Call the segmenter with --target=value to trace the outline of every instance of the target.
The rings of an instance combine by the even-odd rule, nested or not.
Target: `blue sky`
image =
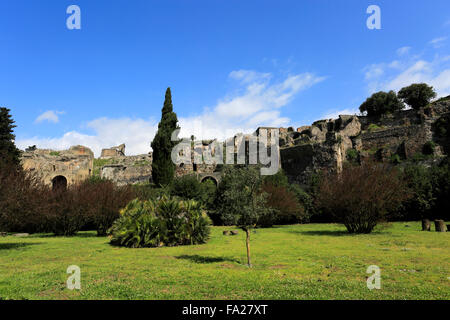
[[[95,0],[0,0],[0,105],[10,108],[18,126],[16,130],[16,143],[22,148],[35,144],[41,148],[63,149],[75,144],[82,144],[92,148],[98,156],[101,148],[127,143],[127,154],[147,153],[158,123],[166,87],[171,86],[175,111],[179,118],[183,136],[212,137],[224,138],[240,131],[250,132],[262,125],[295,127],[340,114],[356,113],[359,106],[371,93],[380,90],[398,89],[413,82],[427,82],[433,85],[441,96],[450,94],[450,2],[446,0],[420,1],[310,0],[280,1],[206,0],[111,1]],[[81,30],[70,30],[66,28],[67,7],[74,4],[81,8]],[[379,5],[381,12],[381,30],[369,30],[366,25],[368,5]]]

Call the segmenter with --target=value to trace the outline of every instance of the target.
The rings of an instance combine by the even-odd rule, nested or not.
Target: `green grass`
[[[5,299],[450,299],[450,233],[421,232],[419,222],[393,223],[390,227],[379,228],[370,235],[348,235],[342,226],[331,224],[296,225],[257,230],[252,236],[251,244],[254,267],[250,269],[246,267],[245,238],[242,231],[236,236],[223,236],[221,231],[232,228],[214,227],[209,244],[166,248],[129,249],[110,246],[106,237],[96,237],[94,232],[84,232],[75,237],[52,237],[48,235],[38,235],[22,238],[10,236],[0,238],[0,298]],[[81,291],[66,289],[66,270],[69,265],[78,265],[81,269]],[[369,291],[366,286],[366,270],[369,265],[378,265],[381,269],[381,289]]]

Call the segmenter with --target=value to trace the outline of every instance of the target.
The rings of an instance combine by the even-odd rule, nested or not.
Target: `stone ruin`
[[[336,119],[318,120],[311,125],[297,128],[278,128],[280,137],[278,150],[280,157],[280,164],[291,182],[307,184],[312,175],[322,170],[342,170],[344,164],[348,160],[348,152],[352,149],[360,161],[370,158],[391,162],[393,155],[406,160],[421,152],[428,141],[436,142],[433,161],[437,160],[450,151],[450,142],[436,133],[435,127],[438,120],[450,121],[450,96],[431,104],[425,108],[418,111],[412,110],[400,111],[393,114],[376,117],[349,115],[341,115]],[[64,151],[41,150],[33,146],[23,153],[22,161],[24,168],[37,174],[48,185],[59,183],[73,184],[79,182],[96,173],[94,170],[98,170],[101,177],[110,179],[120,185],[149,182],[151,178],[152,153],[133,156],[125,156],[125,144],[107,149],[103,149],[100,159],[95,159],[100,163],[99,168],[93,167],[94,156],[91,150],[82,146],[76,146]],[[195,174],[199,180],[211,179],[217,183],[220,179],[220,165],[212,164],[195,164],[192,157],[190,163],[180,163],[176,168],[176,176]],[[234,137],[235,153],[241,140],[249,140],[250,135],[239,134]],[[203,151],[209,149],[213,140],[196,143]],[[216,150],[208,150],[214,154]]]
[[[290,128],[280,128],[280,142],[281,164],[290,181],[306,185],[311,175],[324,169],[340,171],[348,158],[348,150],[353,149],[357,155],[357,161],[363,161],[369,158],[388,162],[397,157],[402,160],[410,160],[416,155],[422,153],[425,144],[431,141],[436,143],[433,161],[439,161],[448,150],[449,141],[439,136],[435,131],[435,124],[440,118],[450,122],[450,96],[439,100],[420,110],[405,110],[377,117],[340,115],[338,119],[331,119],[316,121],[310,126],[304,126],[296,129]]]
[[[121,144],[121,145],[114,147],[113,147],[106,149],[102,149],[101,154],[101,158],[105,158],[118,157],[125,156],[125,144]]]

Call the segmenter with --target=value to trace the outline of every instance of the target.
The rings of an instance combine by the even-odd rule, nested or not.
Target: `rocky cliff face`
[[[347,160],[360,161],[370,158],[376,158],[383,161],[399,161],[419,158],[425,151],[427,145],[433,149],[432,156],[439,158],[448,153],[449,149],[450,96],[433,103],[420,111],[406,110],[393,114],[380,117],[348,116],[342,115],[337,119],[321,120],[314,123],[310,126],[304,126],[297,129],[289,128],[280,128],[280,142],[282,167],[291,181],[303,184],[307,183],[312,174],[324,169],[340,171]]]

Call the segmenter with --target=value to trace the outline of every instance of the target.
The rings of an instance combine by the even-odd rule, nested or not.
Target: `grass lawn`
[[[378,229],[370,235],[348,235],[343,226],[331,224],[296,225],[257,230],[251,240],[253,269],[246,268],[245,235],[241,230],[237,236],[223,236],[222,231],[227,227],[213,227],[211,240],[204,245],[163,248],[130,249],[110,246],[106,237],[96,237],[94,232],[83,232],[75,237],[54,237],[47,235],[35,235],[23,238],[9,236],[0,238],[0,299],[7,299],[446,299],[450,299],[450,233],[422,232],[418,222],[392,224]],[[78,265],[81,269],[81,291],[66,289],[66,270],[69,265]],[[378,265],[381,269],[381,290],[368,290],[366,284],[366,270],[369,265]]]

